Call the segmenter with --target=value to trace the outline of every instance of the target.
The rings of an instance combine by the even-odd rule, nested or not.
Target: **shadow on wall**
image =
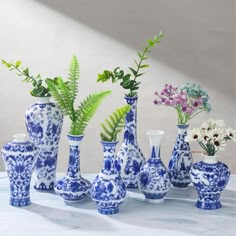
[[[210,87],[226,95],[231,99],[234,99],[234,63],[235,59],[234,54],[234,0],[225,1],[219,0],[198,1],[192,0],[183,0],[179,2],[160,0],[149,0],[145,1],[127,0],[112,1],[108,0],[72,0],[68,1],[60,0],[36,0],[59,12],[104,34],[134,49],[139,50],[147,38],[159,33],[161,29],[166,36],[158,50],[153,50],[152,57],[185,74],[191,78],[195,78],[204,86]]]

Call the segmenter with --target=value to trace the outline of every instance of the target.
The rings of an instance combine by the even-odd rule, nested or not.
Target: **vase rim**
[[[14,134],[13,137],[14,138],[13,141],[18,143],[23,142],[27,142],[29,141],[25,138],[27,137],[26,134],[20,133],[16,134]]]
[[[102,141],[101,139],[100,143],[105,144],[116,144],[120,142],[118,141]]]
[[[84,137],[84,134],[80,135],[74,135],[67,133],[67,136],[70,137]]]
[[[154,130],[151,129],[149,130],[147,130],[146,133],[148,135],[161,135],[165,134],[165,132],[161,130],[157,130],[153,129]]]
[[[177,126],[189,126],[189,123],[184,124],[176,123]]]
[[[123,98],[127,99],[134,100],[138,98],[138,95],[136,95],[132,97],[126,96]]]
[[[201,153],[201,156],[205,157],[214,158],[218,158],[220,156],[216,155],[212,156]]]
[[[50,103],[50,100],[51,96],[47,97],[37,97],[38,103],[42,104],[46,103]]]

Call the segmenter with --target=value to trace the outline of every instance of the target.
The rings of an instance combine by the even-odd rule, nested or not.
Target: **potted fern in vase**
[[[126,73],[119,67],[117,67],[113,70],[104,70],[102,74],[98,74],[97,82],[105,82],[110,80],[114,83],[119,82],[121,87],[123,87],[127,92],[125,95],[125,103],[131,105],[131,110],[127,113],[124,131],[124,135],[123,142],[119,151],[118,150],[117,158],[121,166],[121,175],[125,182],[126,187],[131,188],[136,188],[138,185],[137,181],[139,173],[141,168],[145,162],[145,159],[139,147],[137,140],[137,106],[138,92],[141,81],[138,81],[143,74],[139,71],[150,66],[144,62],[148,59],[147,55],[151,52],[151,48],[155,47],[160,41],[163,36],[161,32],[158,36],[155,36],[153,40],[148,40],[147,45],[143,48],[142,52],[137,53],[139,59],[134,60],[135,68],[129,67],[130,73]]]
[[[93,182],[92,186],[91,195],[92,199],[96,202],[98,209],[99,213],[108,215],[115,214],[119,212],[119,206],[123,201],[125,197],[126,193],[126,189],[125,184],[120,174],[120,165],[115,157],[115,149],[118,142],[117,139],[117,134],[122,131],[125,123],[125,117],[131,108],[128,104],[117,109],[109,117],[109,119],[106,119],[104,123],[101,124],[102,129],[101,136],[101,143],[103,147],[104,157],[104,163],[102,169]]]
[[[80,152],[79,145],[83,138],[86,127],[89,122],[95,114],[96,111],[106,96],[112,92],[110,90],[94,93],[89,95],[82,101],[78,107],[75,107],[74,103],[78,92],[78,81],[80,77],[80,69],[78,61],[75,55],[72,59],[69,70],[69,75],[66,81],[59,77],[52,79],[47,79],[46,82],[48,86],[49,90],[56,102],[63,112],[64,116],[68,116],[71,122],[70,130],[67,136],[69,141],[70,148],[68,169],[66,176],[56,182],[54,189],[56,193],[63,197],[64,201],[79,201],[89,193],[91,189],[91,183],[86,179],[81,176],[80,171]]]
[[[26,126],[29,136],[32,141],[36,146],[38,150],[35,167],[34,166],[35,179],[34,188],[41,191],[53,190],[56,178],[56,168],[57,164],[58,148],[63,120],[63,115],[61,109],[54,103],[50,101],[51,95],[45,82],[39,73],[37,76],[32,75],[28,67],[23,67],[21,61],[12,62],[8,62],[4,60],[1,60],[3,65],[7,67],[11,71],[16,71],[19,77],[23,77],[23,81],[32,85],[33,89],[29,92],[32,96],[37,98],[37,102],[32,105],[26,110],[25,115],[25,120]]]

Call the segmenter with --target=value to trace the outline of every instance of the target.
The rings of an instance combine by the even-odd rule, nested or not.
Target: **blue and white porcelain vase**
[[[93,182],[92,187],[91,196],[92,200],[96,202],[98,208],[98,212],[102,214],[109,215],[115,214],[119,212],[119,205],[123,202],[126,195],[126,189],[125,184],[120,174],[120,166],[118,162],[115,157],[115,148],[118,142],[101,142],[103,146],[104,158],[104,162],[103,167],[100,173],[98,174]]]
[[[131,107],[130,111],[128,112],[126,116],[126,120],[124,130],[124,137],[123,142],[117,154],[117,160],[119,161],[121,168],[121,175],[124,181],[127,188],[135,188],[138,186],[137,179],[138,181],[138,176],[141,168],[145,162],[145,159],[138,145],[137,138],[137,132],[136,128],[137,124],[137,98],[139,97],[135,96],[137,97],[125,97],[125,99],[126,103],[130,105]]]
[[[190,174],[190,170],[192,163],[192,154],[190,148],[189,143],[185,141],[186,135],[187,137],[188,124],[179,124],[177,125],[178,131],[178,133],[173,151],[172,150],[172,155],[169,162],[169,166],[168,167],[172,185],[175,187],[180,188],[187,188],[190,183],[191,183]]]
[[[85,196],[89,194],[91,190],[91,183],[86,179],[81,176],[80,171],[80,150],[79,146],[83,138],[83,135],[72,135],[68,134],[67,136],[69,141],[70,148],[69,157],[69,162],[68,166],[67,175],[61,179],[58,180],[55,185],[54,189],[56,193],[57,194],[63,197],[64,201],[67,202],[74,202],[82,200]]]
[[[161,159],[160,154],[160,146],[161,138],[164,133],[163,131],[157,130],[151,130],[147,131],[147,135],[148,134],[151,147],[151,155],[149,159],[146,164],[142,167],[138,178],[138,186],[141,192],[145,195],[146,201],[153,203],[158,203],[163,201],[166,194],[169,192],[171,184],[168,171],[166,167],[164,165]]]
[[[2,151],[2,156],[9,179],[10,185],[10,198],[9,203],[13,206],[20,206],[18,207],[25,206],[31,204],[30,195],[30,183],[32,174],[32,170],[36,160],[37,154],[37,149],[35,145],[29,141],[26,140],[26,135],[22,134],[14,135],[14,141],[10,142],[3,146]]]
[[[227,165],[221,162],[217,161],[216,156],[207,156],[203,155],[204,160],[193,164],[191,168],[190,174],[192,182],[194,186],[198,193],[198,199],[195,205],[201,209],[210,210],[217,209],[222,207],[220,199],[221,194],[225,188],[229,180],[230,176],[230,171]]]
[[[30,107],[30,108],[26,110],[25,117],[26,125],[29,136],[33,143],[37,146],[38,150],[38,154],[34,170],[35,176],[35,181],[34,188],[38,190],[53,190],[56,178],[56,168],[57,164],[58,148],[63,120],[63,115],[61,111],[56,104],[49,101],[49,97],[39,97],[37,102]]]

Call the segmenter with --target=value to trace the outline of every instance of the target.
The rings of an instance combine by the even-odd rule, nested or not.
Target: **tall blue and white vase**
[[[21,207],[31,204],[30,195],[30,185],[33,167],[35,163],[37,155],[37,150],[36,146],[32,143],[26,140],[26,135],[22,134],[14,135],[14,141],[10,142],[3,146],[2,151],[2,156],[9,179],[10,185],[10,197],[9,204],[13,206]]]
[[[198,193],[198,199],[195,205],[200,209],[211,210],[217,209],[222,207],[220,199],[221,194],[225,188],[229,180],[230,176],[230,171],[227,165],[221,162],[217,161],[216,156],[207,156],[203,155],[204,160],[193,164],[191,168],[190,174],[192,182],[194,186]]]
[[[138,185],[138,176],[141,168],[145,162],[145,159],[138,145],[137,138],[137,101],[138,97],[134,97],[125,97],[125,99],[126,103],[130,105],[131,107],[130,111],[128,112],[126,116],[126,120],[124,130],[124,135],[123,142],[117,154],[117,160],[119,161],[121,168],[121,175],[124,181],[127,188],[136,188]]]
[[[27,109],[25,115],[25,120],[27,129],[29,136],[33,143],[37,146],[38,150],[38,154],[34,171],[35,175],[35,179],[34,188],[41,191],[48,190],[53,190],[56,179],[56,170],[57,164],[58,148],[63,120],[63,115],[61,111],[56,104],[49,101],[49,97],[39,97],[37,102]]]
[[[82,200],[83,198],[89,194],[90,194],[91,188],[91,183],[86,179],[81,176],[80,169],[80,150],[79,146],[83,138],[83,135],[72,135],[68,134],[67,136],[69,141],[70,148],[69,157],[69,162],[68,166],[67,175],[61,179],[58,180],[55,185],[54,189],[56,193],[57,194],[63,197],[64,201],[67,202],[74,202]]]
[[[151,130],[147,131],[147,135],[148,133],[151,149],[151,155],[149,159],[146,164],[142,167],[138,178],[138,186],[141,192],[145,195],[146,201],[153,203],[159,203],[163,201],[166,194],[169,192],[171,184],[168,171],[166,167],[164,165],[161,159],[160,154],[160,146],[161,138],[164,133],[163,131],[157,130]]]
[[[187,137],[188,124],[179,124],[177,125],[178,131],[178,133],[173,151],[172,150],[172,155],[169,162],[169,166],[168,166],[171,182],[174,187],[181,188],[187,188],[190,183],[191,183],[190,174],[190,170],[192,163],[192,154],[190,148],[189,143],[185,141],[186,135]]]
[[[126,189],[125,184],[120,174],[120,166],[118,162],[115,157],[115,148],[118,142],[101,142],[103,146],[104,158],[104,162],[103,167],[100,173],[96,177],[92,184],[92,188],[91,195],[92,200],[96,202],[98,210],[101,214],[110,215],[118,213],[120,204],[123,202],[126,195]]]

